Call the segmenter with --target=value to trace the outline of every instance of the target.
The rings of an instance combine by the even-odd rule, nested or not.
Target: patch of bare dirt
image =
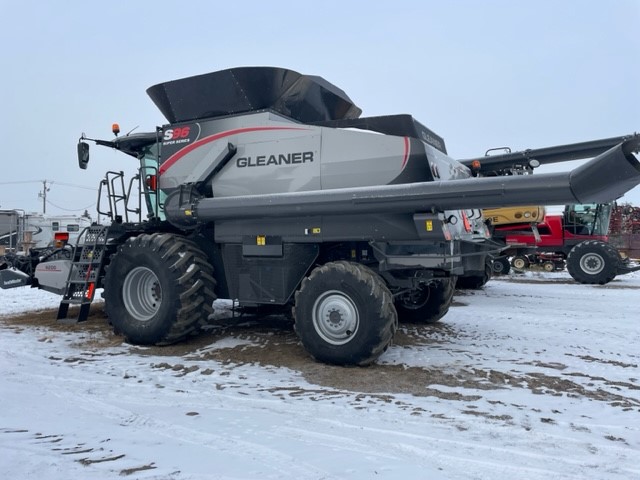
[[[585,397],[627,409],[640,409],[640,402],[602,387],[623,387],[634,390],[640,388],[632,383],[610,382],[603,378],[589,378],[593,383],[587,386],[576,383],[570,378],[589,376],[579,373],[565,373],[566,366],[560,363],[520,362],[558,372],[550,375],[542,373],[507,372],[470,366],[448,369],[376,364],[365,368],[332,366],[314,361],[304,350],[293,329],[293,321],[285,316],[279,315],[257,317],[246,315],[216,320],[209,330],[184,342],[168,346],[136,348],[135,354],[154,358],[153,368],[172,369],[179,377],[197,371],[204,375],[213,373],[206,362],[212,359],[225,365],[255,364],[288,368],[298,372],[310,383],[323,387],[322,396],[341,391],[360,392],[383,401],[390,394],[409,394],[417,396],[432,396],[443,399],[468,402],[480,399],[479,395],[461,394],[450,389],[457,388],[484,391],[508,388],[527,388],[535,394],[558,396],[564,395]],[[18,333],[26,328],[37,328],[43,333],[39,341],[50,341],[59,332],[78,332],[76,346],[84,351],[81,357],[59,360],[72,362],[91,361],[91,355],[102,355],[101,349],[123,345],[123,338],[113,333],[101,305],[94,305],[86,322],[74,325],[62,324],[56,321],[56,310],[51,310],[1,318],[0,324]],[[432,325],[413,326],[408,325],[397,332],[393,344],[408,348],[415,346],[436,346],[450,344],[459,334],[454,326],[443,323]],[[238,345],[228,348],[208,348],[219,341],[230,337],[238,341]],[[158,361],[158,357],[181,357],[190,362],[189,366]],[[289,395],[316,395],[306,389],[297,391],[279,392]],[[587,361],[600,361],[588,357]]]

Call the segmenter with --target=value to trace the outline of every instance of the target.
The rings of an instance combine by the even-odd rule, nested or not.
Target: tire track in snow
[[[328,433],[317,431],[313,432],[290,427],[282,427],[283,432],[308,438],[308,442],[335,446],[366,454],[374,450],[382,452],[389,458],[405,458],[414,462],[416,458],[431,459],[424,464],[433,466],[433,461],[440,462],[446,458],[446,463],[459,470],[459,464],[469,464],[469,469],[481,478],[485,478],[480,472],[485,468],[487,476],[498,470],[512,472],[512,478],[521,478],[547,480],[551,478],[561,478],[582,480],[596,469],[602,469],[604,463],[600,457],[605,450],[608,458],[632,459],[638,454],[632,447],[623,447],[612,443],[610,446],[598,445],[598,457],[592,454],[585,455],[587,460],[583,457],[568,457],[565,453],[583,450],[591,445],[571,437],[540,432],[530,432],[532,438],[526,446],[528,450],[498,446],[494,443],[487,445],[480,442],[457,440],[445,437],[451,432],[443,431],[441,436],[419,434],[391,429],[371,427],[328,419],[319,419],[320,422],[341,430],[353,430],[346,438]],[[606,471],[608,479],[617,478],[610,475],[617,474],[618,478],[626,480],[639,473],[640,469],[623,467],[617,467],[613,461],[610,469]],[[472,435],[484,438],[492,432],[495,438],[496,425],[488,423],[481,427],[480,423],[474,423],[474,430],[488,430]],[[553,454],[538,453],[531,449],[531,442],[556,450],[562,448],[561,452]],[[378,442],[378,449],[371,443],[373,438],[385,438],[384,442]],[[558,476],[558,471],[572,471],[576,474]],[[444,454],[442,447],[443,443],[449,446]],[[496,461],[498,452],[503,461]],[[462,453],[458,454],[447,453],[453,451]],[[504,436],[509,437],[507,431]]]
[[[327,480],[334,478],[328,471],[320,469],[306,462],[302,462],[298,459],[277,449],[268,447],[262,444],[187,427],[148,416],[139,414],[129,409],[100,400],[91,395],[81,394],[70,395],[65,392],[55,391],[55,395],[66,400],[78,402],[79,407],[91,412],[99,412],[101,416],[117,421],[122,427],[134,427],[154,436],[166,437],[188,444],[195,445],[231,456],[237,456],[240,463],[246,462],[247,452],[251,452],[251,456],[258,459],[261,465],[270,469],[276,474],[285,471],[291,476],[297,478],[322,478]],[[159,464],[161,460],[157,459],[154,463]]]

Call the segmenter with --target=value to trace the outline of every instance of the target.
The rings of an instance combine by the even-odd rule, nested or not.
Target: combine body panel
[[[101,187],[107,201],[111,226],[94,225],[85,231],[66,266],[68,274],[58,318],[66,318],[70,304],[81,305],[79,320],[85,318],[96,288],[104,287],[106,309],[114,328],[135,344],[164,344],[180,341],[206,325],[214,298],[232,298],[244,309],[264,305],[290,308],[301,343],[315,359],[334,364],[368,365],[388,347],[400,320],[433,324],[446,314],[451,303],[457,279],[478,287],[488,280],[491,258],[503,248],[491,239],[480,209],[547,202],[566,203],[613,200],[640,182],[640,166],[635,156],[640,138],[632,137],[588,149],[596,158],[571,172],[531,176],[484,176],[482,171],[448,157],[444,140],[408,114],[360,118],[361,111],[341,89],[320,78],[272,67],[243,67],[162,83],[148,89],[148,93],[170,123],[153,131],[93,142],[122,151],[140,160],[140,174],[136,179],[148,211],[148,220],[129,221],[129,214],[142,214],[129,203],[122,175],[109,171]],[[80,168],[87,168],[90,148],[83,137],[77,148]],[[47,259],[32,262],[43,281]],[[47,277],[47,288],[54,292],[60,285]]]

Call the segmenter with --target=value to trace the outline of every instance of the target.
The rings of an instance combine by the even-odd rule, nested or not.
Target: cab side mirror
[[[89,161],[89,144],[84,142],[80,141],[77,146],[78,162],[80,169],[86,169]]]

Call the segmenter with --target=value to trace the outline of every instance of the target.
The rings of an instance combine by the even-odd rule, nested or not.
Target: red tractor
[[[494,238],[503,242],[507,246],[502,255],[494,261],[494,271],[505,274],[512,266],[515,270],[522,271],[533,265],[541,266],[546,271],[562,270],[565,266],[575,281],[588,284],[604,284],[610,282],[618,274],[628,273],[640,269],[630,265],[622,259],[617,249],[608,243],[608,232],[613,206],[608,204],[597,204],[566,205],[563,214],[543,215],[538,222],[504,223],[494,226]]]

